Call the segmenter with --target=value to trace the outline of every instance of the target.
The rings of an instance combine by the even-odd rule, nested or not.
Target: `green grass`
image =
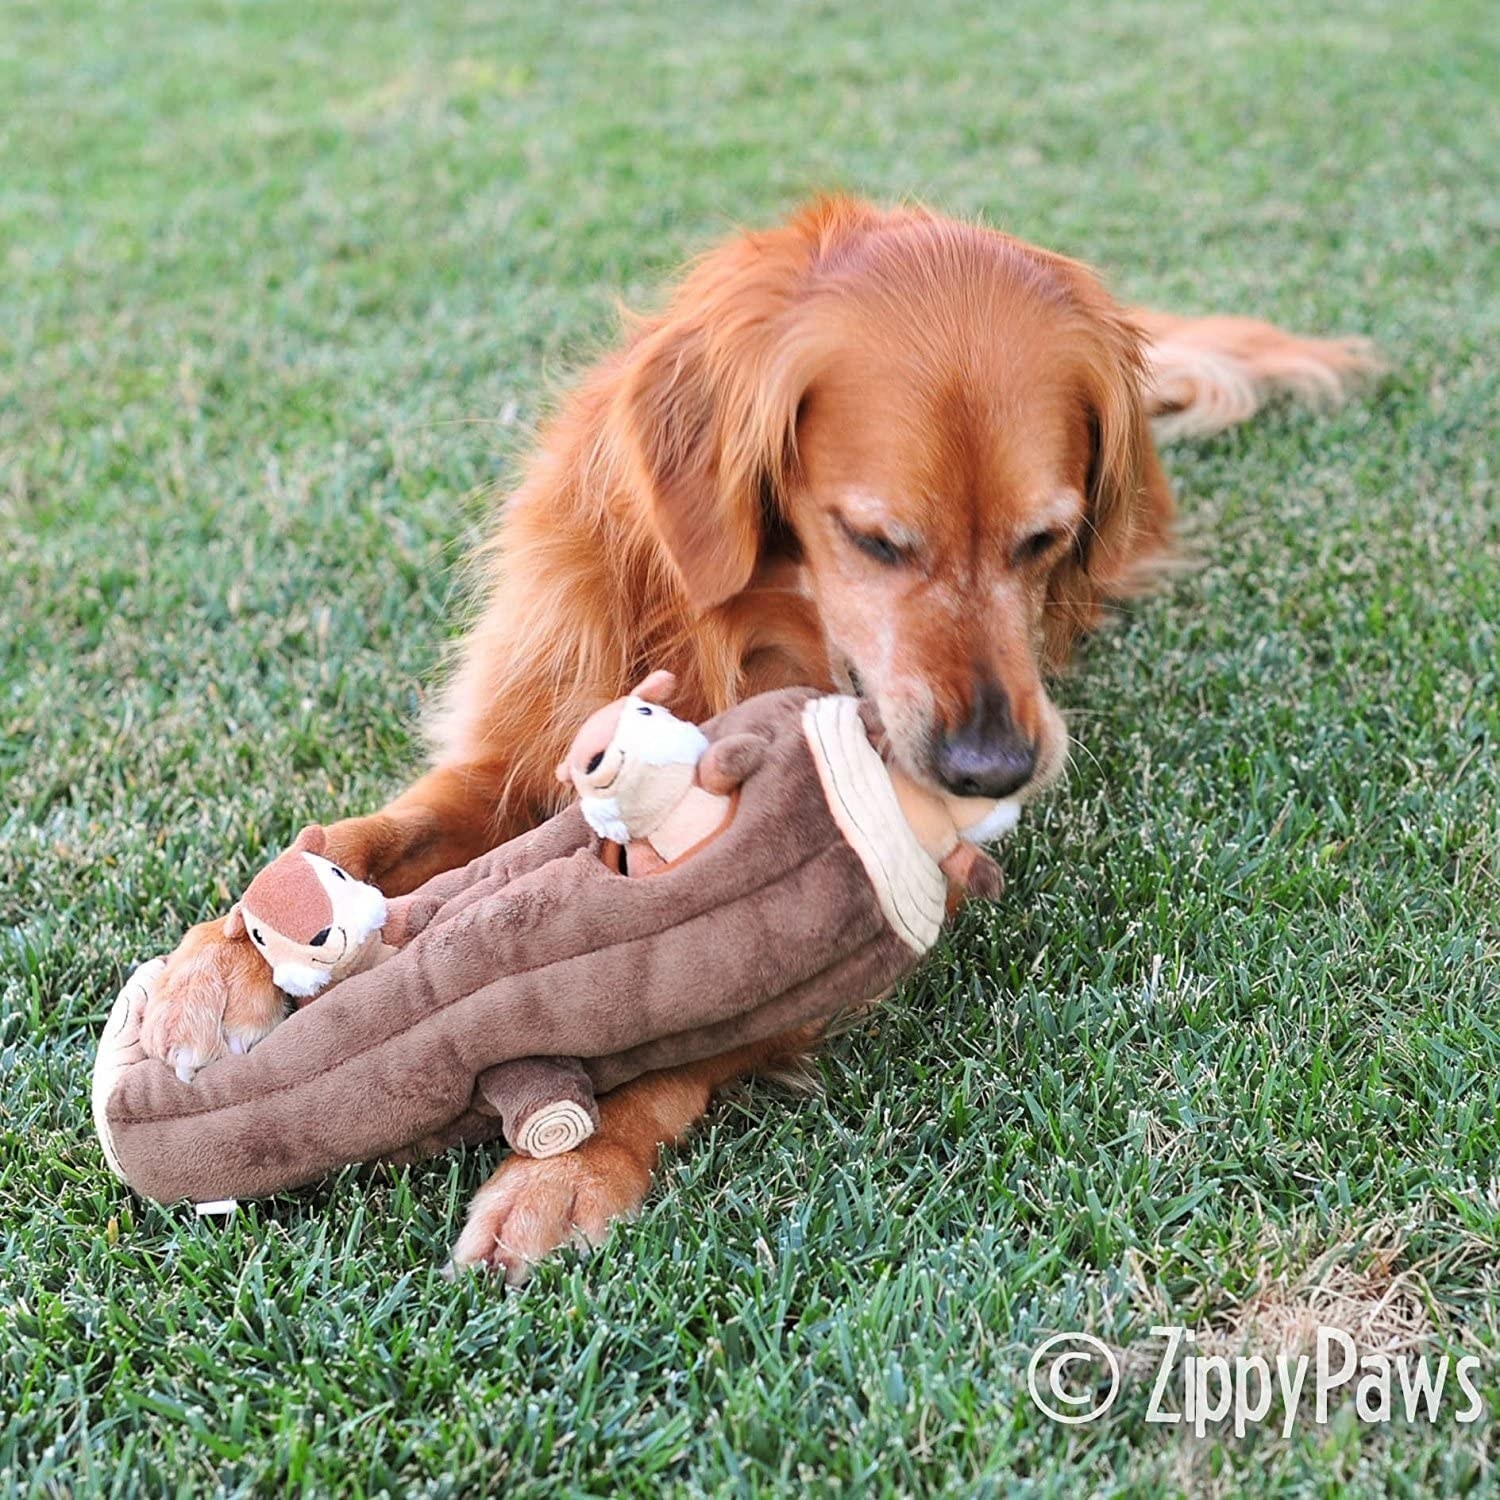
[[[1132,1382],[1105,1423],[1065,1430],[1031,1408],[1023,1371],[1044,1331],[1085,1327],[1127,1348],[1161,1320],[1224,1326],[1244,1301],[1348,1277],[1374,1298],[1403,1270],[1439,1345],[1500,1359],[1499,505],[1493,487],[1500,293],[1495,30],[1489,5],[1084,4],[679,7],[48,3],[0,13],[0,1493],[758,1491],[1425,1493],[1491,1485],[1491,1424],[1365,1430],[1349,1421],[1206,1443],[1145,1421],[1148,1382]],[[1095,261],[1126,297],[1375,336],[1394,371],[1338,414],[1276,410],[1245,431],[1169,454],[1198,565],[1091,647],[1060,690],[1081,744],[1071,782],[1010,844],[1005,901],[964,921],[918,982],[827,1052],[816,1098],[757,1087],[725,1105],[665,1170],[645,1214],[588,1261],[563,1257],[519,1296],[436,1270],[486,1162],[478,1153],[400,1173],[352,1169],[320,1190],[246,1208],[223,1228],[135,1201],[106,1175],[87,1120],[91,1041],[125,968],[216,908],[302,820],[374,808],[419,762],[419,712],[463,612],[460,563],[549,392],[687,252],[832,186],[923,198]]]

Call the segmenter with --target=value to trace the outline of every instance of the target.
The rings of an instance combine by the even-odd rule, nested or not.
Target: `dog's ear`
[[[1140,334],[1093,283],[1096,305],[1091,308],[1099,342],[1089,373],[1087,400],[1089,439],[1085,516],[1072,552],[1057,568],[1048,587],[1047,652],[1053,664],[1061,663],[1078,634],[1097,625],[1104,603],[1140,592],[1170,551],[1174,505],[1151,435],[1144,396],[1144,366]]]
[[[231,909],[223,924],[223,933],[225,937],[232,940],[248,937],[247,929],[240,903],[236,902]]]
[[[680,287],[663,315],[643,326],[630,350],[613,414],[617,431],[650,501],[651,519],[693,608],[706,611],[742,590],[751,578],[768,521],[775,519],[796,454],[796,420],[816,359],[803,314],[813,271],[835,245],[844,244],[879,220],[875,210],[851,200],[829,198],[775,231],[738,237],[701,262]]]
[[[775,314],[768,308],[729,323],[710,310],[668,319],[647,337],[634,359],[624,393],[626,428],[650,498],[651,519],[693,608],[703,612],[738,593],[749,583],[783,470],[793,455],[796,394],[776,388],[766,346],[776,337],[768,325]],[[760,293],[752,285],[741,294],[746,304]]]

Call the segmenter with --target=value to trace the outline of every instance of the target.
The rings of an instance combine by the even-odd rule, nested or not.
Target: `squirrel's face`
[[[298,999],[315,995],[350,964],[384,925],[387,905],[379,889],[356,880],[326,858],[296,849],[279,858],[252,882],[238,910],[249,940],[271,967],[274,981],[279,988]]]
[[[679,719],[660,705],[630,695],[590,718],[581,731],[562,768],[578,793],[585,816],[600,835],[623,843],[648,833],[656,820],[679,801],[693,782],[694,771],[709,743],[697,726]]]

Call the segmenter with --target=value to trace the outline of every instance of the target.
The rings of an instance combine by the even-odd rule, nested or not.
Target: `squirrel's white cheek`
[[[326,970],[295,962],[287,962],[273,967],[273,982],[284,992],[296,998],[306,998],[316,995],[330,982],[331,974]]]
[[[624,821],[618,799],[614,797],[585,797],[580,799],[580,809],[589,825],[601,838],[618,843],[629,843],[631,836],[630,831]]]
[[[342,928],[352,944],[359,945],[385,924],[387,913],[385,898],[378,888],[337,871],[335,866],[325,858],[308,854],[306,858],[328,898],[332,916],[329,926]]]
[[[351,946],[359,946],[371,935],[383,927],[387,918],[387,903],[382,893],[374,886],[361,882],[347,882],[347,889],[339,892],[335,903],[335,925],[343,927]]]

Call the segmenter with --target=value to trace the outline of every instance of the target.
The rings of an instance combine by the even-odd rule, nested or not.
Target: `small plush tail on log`
[[[1343,400],[1362,379],[1383,367],[1371,342],[1357,337],[1322,339],[1301,337],[1255,319],[1235,316],[1183,317],[1136,307],[1129,314],[1146,338],[1148,408],[1157,441],[1211,434],[1246,421],[1271,399],[1283,393],[1314,404],[1331,405]]]
[[[480,1075],[476,1085],[475,1106],[483,1112],[499,1115],[507,1143],[520,1154],[541,1159],[575,1149],[594,1134],[600,1119],[589,1076],[578,1059],[554,1058],[524,1058],[496,1065]]]

